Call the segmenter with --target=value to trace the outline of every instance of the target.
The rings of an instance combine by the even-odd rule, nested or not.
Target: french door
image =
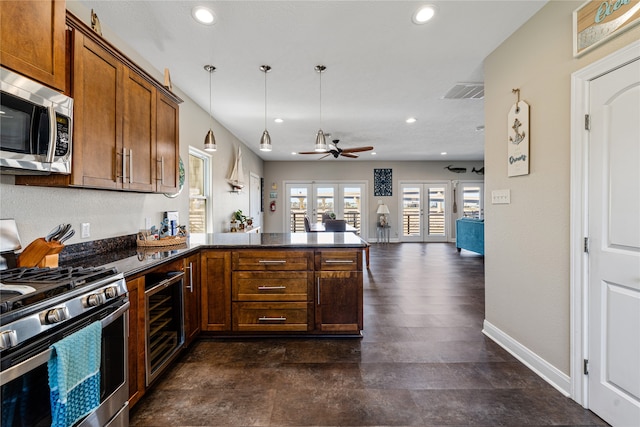
[[[480,181],[459,181],[454,187],[453,203],[455,204],[455,209],[452,210],[457,219],[463,217],[467,218],[484,219],[484,183]]]
[[[309,182],[292,182],[285,185],[287,200],[284,229],[290,232],[304,232],[304,215],[308,216],[311,222],[321,222],[323,214],[333,213],[339,219],[345,219],[347,223],[355,227],[359,234],[362,229],[362,224],[366,224],[366,213],[363,208],[366,204],[365,183],[329,182],[325,183]]]
[[[401,217],[398,222],[400,241],[407,242],[415,241],[422,242],[447,242],[449,237],[448,214],[450,183],[444,182],[437,182],[400,183],[400,198],[399,202]]]

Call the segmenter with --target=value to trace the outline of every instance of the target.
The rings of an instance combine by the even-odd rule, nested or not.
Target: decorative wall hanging
[[[512,107],[508,116],[508,152],[507,156],[508,166],[508,177],[529,174],[529,105],[525,102],[520,100],[520,89],[513,89],[512,92],[517,94],[517,102]]]
[[[448,165],[448,166],[444,168],[450,171],[450,172],[457,173],[466,173],[467,169],[463,167],[453,167],[453,165]]]
[[[590,0],[577,9],[573,13],[573,40],[574,56],[578,56],[602,43],[606,40],[625,31],[640,22],[640,0]]]
[[[374,169],[374,196],[392,196],[392,169]]]

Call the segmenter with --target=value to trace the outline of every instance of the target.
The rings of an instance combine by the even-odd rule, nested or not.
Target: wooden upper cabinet
[[[152,192],[156,190],[156,171],[154,159],[156,158],[156,104],[157,92],[151,84],[130,69],[125,72],[124,87],[124,105],[123,118],[124,128],[123,143],[120,154],[123,164],[119,167],[125,171],[122,179],[123,183],[123,188],[138,191]]]
[[[73,153],[71,175],[54,174],[47,176],[16,176],[16,184],[54,186],[73,186],[103,189],[143,192],[176,193],[179,188],[179,103],[183,101],[175,96],[119,51],[72,15],[68,14],[67,23],[71,29],[71,94],[74,100]]]
[[[118,189],[122,187],[122,167],[125,163],[122,159],[122,147],[124,94],[123,88],[124,67],[115,57],[92,40],[80,34],[74,34],[73,75],[74,118],[72,170],[71,181],[72,185],[111,189]]]
[[[43,1],[39,0],[23,0],[15,1],[1,0],[0,5],[0,60],[3,66],[63,92],[66,90],[65,19],[66,4],[64,0]]]
[[[163,95],[159,95],[157,102],[156,166],[157,175],[157,192],[174,194],[179,190],[179,113],[178,104]]]

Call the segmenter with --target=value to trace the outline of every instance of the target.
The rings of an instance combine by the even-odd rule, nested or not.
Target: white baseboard
[[[521,344],[486,320],[484,320],[483,327],[483,333],[524,364],[551,385],[567,397],[571,397],[571,381],[570,377],[559,370],[526,347]]]

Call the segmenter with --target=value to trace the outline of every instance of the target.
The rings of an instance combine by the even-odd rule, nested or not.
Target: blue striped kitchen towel
[[[102,325],[100,321],[96,321],[88,326],[57,342],[52,345],[52,354],[48,362],[48,366],[52,419],[52,427],[66,427],[71,426],[97,408],[100,402],[100,370]]]

